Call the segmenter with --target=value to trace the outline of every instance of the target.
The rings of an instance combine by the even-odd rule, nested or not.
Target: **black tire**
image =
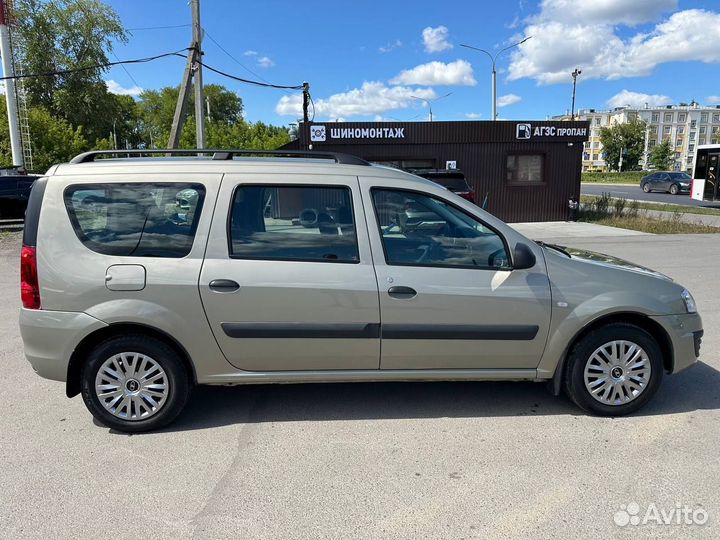
[[[644,183],[641,187],[644,193],[650,193],[651,191],[651,189],[648,183]]]
[[[569,353],[565,368],[563,384],[565,392],[572,401],[585,411],[602,416],[623,416],[634,412],[641,408],[651,399],[658,389],[661,383],[664,370],[661,350],[657,342],[651,335],[641,328],[631,324],[623,323],[611,323],[590,332],[576,342]],[[649,381],[639,395],[632,400],[623,404],[611,405],[602,403],[593,397],[585,384],[584,374],[586,365],[590,360],[591,356],[600,346],[615,340],[623,340],[630,341],[640,346],[647,354],[650,366]]]
[[[677,195],[679,192],[679,186],[676,184],[672,184],[669,189],[669,193],[673,195]]]
[[[189,397],[191,386],[191,381],[186,369],[175,351],[164,342],[149,336],[139,335],[128,335],[109,339],[97,345],[89,354],[81,372],[81,392],[86,407],[97,420],[109,428],[124,432],[141,432],[159,429],[171,423],[183,409]],[[102,404],[95,390],[95,383],[98,372],[105,361],[118,353],[133,352],[152,358],[162,369],[167,377],[167,396],[163,404],[149,418],[133,420],[124,419],[114,415]]]

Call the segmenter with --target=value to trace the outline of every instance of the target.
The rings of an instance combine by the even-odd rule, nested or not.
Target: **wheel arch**
[[[550,383],[551,392],[555,395],[560,395],[563,376],[568,355],[577,342],[589,333],[603,326],[614,323],[632,324],[646,331],[657,341],[663,356],[663,366],[666,372],[673,372],[674,352],[672,341],[666,330],[658,323],[648,316],[637,312],[619,312],[605,315],[588,323],[575,334],[566,347],[556,367]]]
[[[131,334],[152,337],[165,343],[173,349],[181,359],[193,385],[197,382],[195,367],[189,354],[183,345],[170,335],[163,331],[153,327],[137,323],[114,323],[99,329],[86,336],[77,346],[71,355],[68,365],[66,384],[66,395],[71,398],[79,394],[81,390],[80,379],[82,367],[90,351],[98,344],[111,338]]]

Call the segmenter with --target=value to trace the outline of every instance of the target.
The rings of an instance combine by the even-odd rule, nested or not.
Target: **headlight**
[[[693,297],[689,291],[686,289],[682,291],[681,296],[685,304],[688,313],[697,313],[696,303]]]

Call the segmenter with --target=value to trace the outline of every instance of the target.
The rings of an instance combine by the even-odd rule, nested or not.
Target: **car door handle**
[[[239,289],[240,285],[236,282],[232,280],[226,279],[217,279],[209,282],[209,288],[214,291],[219,292],[233,292]]]
[[[394,286],[388,289],[388,293],[391,297],[399,299],[409,299],[413,298],[418,294],[415,290],[409,287],[401,286]]]

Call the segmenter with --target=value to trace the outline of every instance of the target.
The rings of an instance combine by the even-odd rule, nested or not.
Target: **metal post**
[[[309,83],[304,81],[302,87],[303,85],[303,120],[306,124],[309,120],[308,112],[309,102]]]
[[[580,71],[577,67],[572,73],[571,75],[573,79],[572,103],[571,114],[571,119],[574,120],[575,118],[574,112],[575,108],[576,82],[577,77],[581,74],[581,69]]]
[[[492,120],[495,121],[497,117],[496,106],[497,108],[496,94],[497,96],[496,85],[496,66],[493,60],[492,81]]]
[[[205,104],[202,73],[202,41],[203,33],[200,21],[200,11],[199,0],[191,0],[192,16],[193,22],[194,64],[193,68],[194,72],[195,115],[196,125],[196,138],[197,148],[205,148]]]
[[[11,78],[4,81],[5,87],[8,121],[12,154],[13,167],[24,168],[24,161],[22,149],[22,141],[20,131],[17,103],[15,79]],[[0,55],[2,56],[3,74],[4,77],[15,77],[7,16],[7,6],[5,0],[0,0]]]

